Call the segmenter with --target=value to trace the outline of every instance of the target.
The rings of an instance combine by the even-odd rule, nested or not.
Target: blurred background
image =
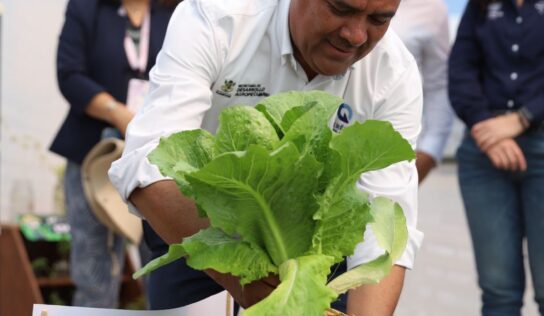
[[[66,0],[0,0],[0,222],[5,223],[15,223],[19,215],[26,214],[47,215],[64,215],[62,180],[65,161],[59,157],[49,153],[47,149],[68,108],[58,89],[55,74],[55,55],[59,31],[63,22]],[[447,146],[445,162],[431,173],[420,189],[419,227],[425,234],[425,240],[416,260],[415,269],[407,274],[405,286],[396,314],[400,316],[422,316],[426,315],[455,316],[474,316],[479,314],[480,303],[469,235],[457,183],[454,154],[464,128],[457,120]],[[450,29],[452,42],[466,0],[447,0],[450,17]],[[537,315],[536,307],[532,300],[532,291],[526,294],[524,315],[530,316]],[[0,306],[5,298],[0,295]]]
[[[4,7],[0,25],[0,78],[1,82],[0,91],[0,135],[1,139],[0,156],[0,221],[12,221],[21,213],[51,214],[63,212],[62,183],[64,160],[53,154],[49,153],[47,149],[68,109],[68,105],[59,92],[55,74],[55,58],[58,36],[63,20],[67,0],[0,0],[0,6]],[[450,12],[450,28],[452,41],[466,0],[447,0],[447,5]],[[456,122],[446,150],[446,157],[453,158],[454,152],[459,142],[463,127],[461,123]]]

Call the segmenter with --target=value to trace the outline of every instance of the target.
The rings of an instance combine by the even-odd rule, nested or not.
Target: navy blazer
[[[452,49],[449,61],[449,92],[451,104],[458,115],[469,128],[479,122],[490,118],[498,113],[517,110],[525,111],[532,126],[538,126],[544,122],[544,4],[539,0],[526,0],[521,8],[516,5],[514,0],[492,1],[484,11],[476,1],[470,1],[467,5],[458,29],[456,41]]]
[[[120,5],[118,1],[104,0],[70,0],[67,7],[64,25],[60,35],[57,56],[57,77],[60,90],[70,105],[69,111],[49,150],[80,164],[88,152],[100,139],[102,130],[110,125],[105,122],[92,118],[85,113],[85,109],[93,97],[102,92],[107,92],[120,102],[126,103],[128,83],[131,78],[142,77],[130,68],[124,49],[124,40],[128,18],[119,13]],[[155,0],[151,0],[149,55],[145,77],[147,77],[150,70],[162,45],[173,8],[159,5]]]

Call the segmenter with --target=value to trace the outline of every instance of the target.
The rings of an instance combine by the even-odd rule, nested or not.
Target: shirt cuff
[[[441,136],[436,136],[429,134],[422,134],[422,136],[419,140],[417,146],[416,146],[418,151],[424,152],[432,156],[436,163],[441,162],[443,157],[444,148],[447,142],[447,137],[445,138]],[[450,135],[445,135],[448,136]]]
[[[130,212],[142,218],[143,217],[138,210],[128,199],[131,193],[137,188],[142,188],[159,181],[171,179],[171,178],[163,176],[157,166],[150,163],[147,158],[148,153],[152,151],[157,146],[150,144],[135,150],[129,153],[125,154],[119,159],[113,162],[108,172],[108,175],[112,183],[120,194],[124,201],[128,204]]]
[[[544,120],[544,94],[532,100],[523,107],[522,108],[530,114],[530,121],[531,127],[540,125]]]

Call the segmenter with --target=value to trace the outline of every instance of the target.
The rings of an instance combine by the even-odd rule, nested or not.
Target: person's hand
[[[436,162],[432,156],[424,152],[418,151],[416,151],[416,166],[420,183],[424,180],[430,171],[432,169],[436,166]]]
[[[243,292],[243,303],[239,305],[245,308],[249,307],[259,302],[264,299],[279,285],[280,281],[278,275],[272,275],[272,274],[267,277],[260,280],[257,280],[244,286],[242,290]]]
[[[270,275],[267,277],[260,280],[257,280],[243,286],[240,285],[240,279],[229,274],[220,273],[214,270],[209,269],[204,272],[209,275],[212,279],[230,293],[234,300],[244,308],[247,308],[259,302],[268,296],[277,286],[280,283],[278,275]]]
[[[492,162],[495,167],[502,170],[513,171],[524,171],[527,169],[527,165],[526,160],[523,153],[520,148],[517,144],[513,139],[504,139],[489,148],[486,153]]]
[[[485,120],[474,125],[471,130],[472,135],[481,150],[485,153],[492,146],[502,140],[508,138],[513,138],[521,134],[525,129],[522,124],[518,113],[510,113]]]
[[[127,107],[120,104],[119,105],[115,107],[116,108],[112,110],[111,115],[111,124],[113,125],[119,130],[123,137],[125,136],[126,130],[128,125],[134,116],[134,115]]]

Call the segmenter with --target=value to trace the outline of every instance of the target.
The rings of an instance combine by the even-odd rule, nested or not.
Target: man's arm
[[[208,218],[199,218],[195,205],[193,201],[183,196],[173,180],[164,180],[152,184],[144,188],[138,188],[133,191],[129,199],[134,204],[141,214],[150,224],[167,244],[180,243],[184,237],[190,236],[209,225]]]
[[[365,285],[349,291],[347,307],[347,313],[350,315],[361,316],[365,316],[369,315],[374,316],[386,316],[393,315],[395,309],[400,296],[403,285],[405,273],[405,268],[397,265],[394,265],[390,274],[379,283],[374,285]]]
[[[437,164],[437,163],[433,157],[425,152],[417,150],[416,153],[416,165],[418,176],[418,183],[421,184],[421,183],[426,177],[429,173]]]
[[[164,180],[152,184],[144,188],[138,188],[133,191],[129,199],[137,208],[163,240],[169,244],[176,243],[180,243],[184,237],[188,237],[209,226],[209,219],[199,217],[195,203],[190,199],[182,195],[174,181],[170,180]],[[262,280],[255,281],[242,287],[239,278],[208,269],[204,271],[207,274],[216,282],[228,291],[241,306],[248,307],[258,302],[266,297],[275,287],[280,282],[276,276],[271,276]]]
[[[421,43],[421,70],[423,81],[424,104],[423,109],[423,128],[418,141],[416,166],[418,171],[419,183],[423,181],[430,171],[441,161],[444,149],[451,131],[454,115],[449,102],[447,91],[447,64],[450,46],[447,9],[443,1],[434,1],[432,9],[436,14],[428,19],[429,27],[432,31],[426,41]]]
[[[174,181],[170,180],[164,180],[152,184],[144,188],[138,188],[133,191],[129,198],[139,211],[163,240],[169,244],[180,243],[184,237],[188,237],[209,226],[209,222],[207,218],[200,218],[194,202],[181,194]],[[207,274],[211,276],[215,281],[227,289],[237,301],[241,301],[242,290],[238,280],[234,277],[216,272],[208,269]]]

